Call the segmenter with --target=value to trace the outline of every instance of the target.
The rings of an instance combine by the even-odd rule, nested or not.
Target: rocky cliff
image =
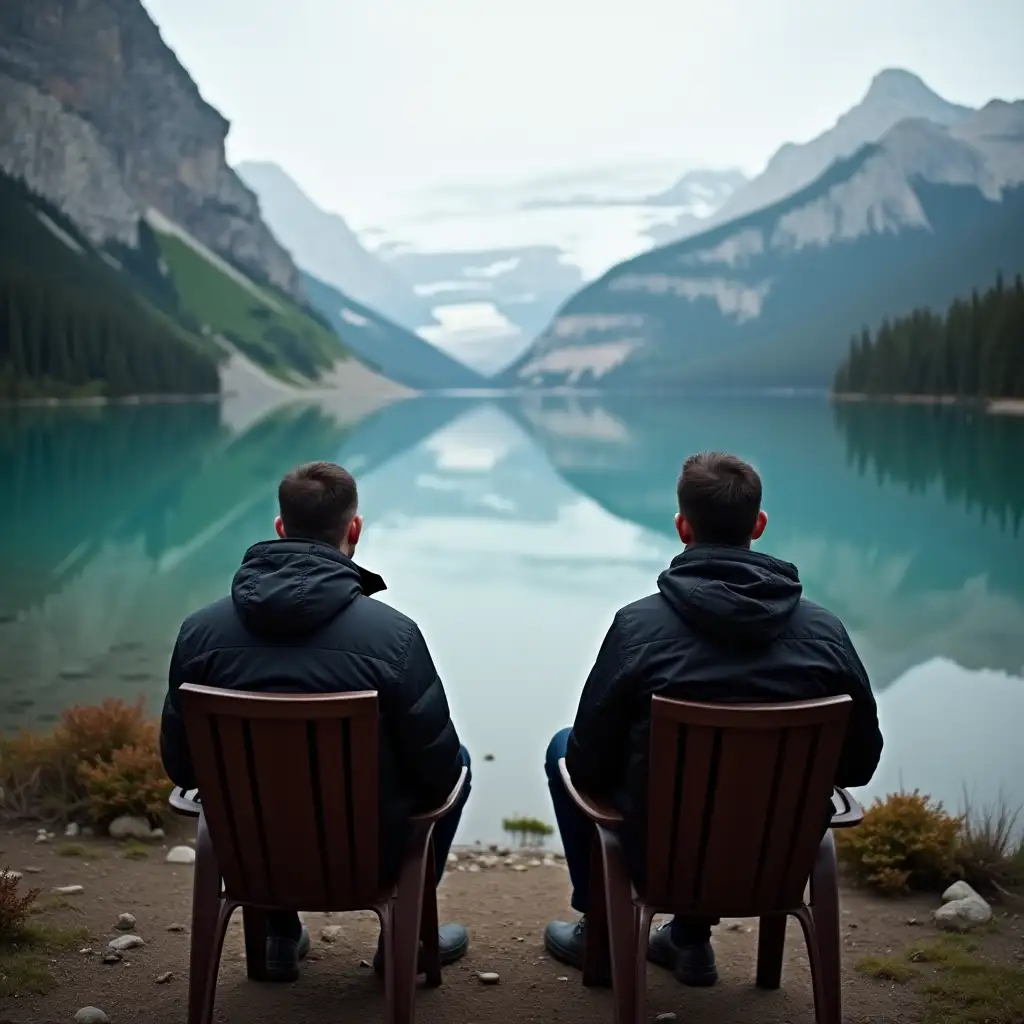
[[[139,0],[1,0],[0,5],[0,169],[25,179],[31,188],[63,209],[95,243],[134,243],[141,211],[153,207],[180,225],[213,250],[297,297],[302,294],[298,273],[290,257],[262,221],[257,200],[226,163],[224,145],[229,122],[203,99],[195,83],[163,40]]]

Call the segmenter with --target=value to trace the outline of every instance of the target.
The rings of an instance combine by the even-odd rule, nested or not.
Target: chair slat
[[[376,888],[380,883],[379,839],[377,824],[379,812],[379,732],[375,725],[372,729],[359,719],[352,719],[349,741],[353,783],[351,793],[354,820],[359,824],[354,836],[354,873],[358,886],[363,889]],[[372,823],[372,827],[366,827],[366,823]]]
[[[685,730],[685,750],[683,764],[682,782],[679,788],[679,807],[669,813],[677,816],[677,827],[675,843],[675,858],[669,891],[673,904],[683,908],[692,906],[697,894],[697,881],[702,849],[701,838],[704,829],[705,815],[714,793],[708,791],[715,783],[710,769],[716,744],[717,729],[703,727],[691,727]]]
[[[339,907],[352,905],[356,902],[361,888],[355,876],[355,864],[352,854],[355,823],[350,812],[352,802],[349,795],[352,783],[352,766],[345,738],[345,721],[317,722],[315,726],[316,754],[319,770],[319,783],[322,796],[322,809],[329,866],[329,884],[333,900]],[[374,817],[373,828],[377,827]]]

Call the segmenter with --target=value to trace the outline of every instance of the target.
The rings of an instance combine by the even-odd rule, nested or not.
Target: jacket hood
[[[234,605],[246,625],[256,633],[284,636],[308,634],[328,622],[359,596],[368,596],[386,589],[383,578],[360,567],[344,554],[324,543],[288,538],[257,543],[246,552],[233,580],[231,594]]]
[[[676,613],[698,632],[714,640],[747,647],[765,646],[782,633],[801,601],[802,589],[797,569],[793,564],[748,549],[711,545],[696,545],[677,555],[658,579],[659,591]]]

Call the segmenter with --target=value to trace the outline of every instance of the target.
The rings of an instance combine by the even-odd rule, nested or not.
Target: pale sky
[[[580,170],[653,165],[667,178],[695,166],[738,166],[755,173],[781,143],[812,138],[860,99],[876,71],[894,65],[912,70],[947,99],[979,106],[992,97],[1024,98],[1024,0],[628,0],[257,0],[143,0],[165,37],[209,101],[231,120],[229,159],[269,159],[282,165],[321,205],[361,219],[421,189],[448,184],[487,185]]]

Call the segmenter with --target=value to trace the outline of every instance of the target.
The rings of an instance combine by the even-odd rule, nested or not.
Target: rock
[[[915,926],[918,924],[918,920],[915,916],[907,919],[906,924],[909,926]]]
[[[964,932],[992,920],[992,910],[988,903],[977,893],[971,896],[950,901],[933,913],[933,920],[941,930]]]
[[[49,841],[49,836],[44,832],[39,832],[34,840],[36,844],[45,843]]]
[[[192,865],[195,861],[196,854],[194,849],[187,846],[177,846],[170,849],[165,859],[167,863],[178,864]]]
[[[109,1017],[103,1010],[92,1006],[88,1006],[80,1009],[75,1013],[75,1018],[76,1024],[109,1024]]]
[[[513,871],[520,872],[524,872],[528,870],[527,865],[523,864],[515,864],[512,868]]]
[[[557,979],[560,982],[568,982],[568,976],[558,976]]]
[[[113,965],[123,960],[118,952],[109,951],[103,955],[102,962],[107,965]]]
[[[478,873],[482,870],[479,864],[471,864],[467,869],[469,873]]]
[[[482,868],[489,869],[495,868],[500,863],[500,859],[495,855],[486,855],[478,858],[477,862]]]
[[[71,895],[77,895],[84,892],[84,887],[81,885],[68,885],[56,887],[52,890],[55,894],[68,896]]]
[[[154,828],[150,834],[150,838],[154,840],[159,840],[165,838],[166,834],[162,828]]]
[[[152,830],[146,818],[124,815],[114,819],[108,827],[108,834],[115,839],[150,839],[152,835]]]
[[[957,881],[947,888],[942,895],[942,902],[945,904],[953,901],[965,899],[973,897],[978,897],[978,893],[965,881]]]
[[[80,833],[80,828],[78,824],[74,822],[71,822],[66,825],[64,832],[65,837],[71,838],[78,837]]]
[[[367,968],[371,968],[372,966],[371,962],[363,958],[360,962],[360,967]]]
[[[486,972],[478,972],[478,978],[481,983],[485,985],[494,985],[499,983],[500,979],[499,974],[495,972],[484,971]]]
[[[31,874],[35,874],[42,873],[43,869],[37,866],[26,866],[24,870],[27,873]]]
[[[458,864],[459,860],[458,856],[453,853],[449,853],[446,863],[448,867],[454,867]]]
[[[664,1012],[656,1015],[655,1021],[673,1021],[677,1020],[677,1015],[673,1012]]]
[[[338,925],[331,925],[323,928],[320,936],[322,941],[331,944],[335,943],[340,937],[342,933],[342,927]]]
[[[186,930],[186,926],[182,924],[178,923],[172,923],[171,925],[167,926],[166,931],[173,933],[184,933]]]
[[[145,945],[145,941],[138,934],[127,934],[115,938],[108,942],[108,949],[114,952],[123,952],[130,949],[139,948]]]
[[[165,984],[173,979],[174,976],[172,971],[168,971],[157,976],[156,981],[157,984]]]
[[[119,930],[124,931],[130,931],[134,929],[136,924],[136,920],[135,916],[129,913],[121,913],[118,917],[115,927]]]
[[[529,867],[537,867],[542,866],[542,861],[537,858],[531,858],[528,862]]]
[[[553,858],[549,857],[545,857],[542,861],[542,865],[546,867],[552,867],[557,865],[557,862]]]
[[[93,951],[91,947],[84,947],[79,950],[79,954],[86,955],[91,954]]]
[[[21,872],[12,870],[0,870],[0,880],[9,879],[15,881],[17,881],[23,878],[23,874]]]

